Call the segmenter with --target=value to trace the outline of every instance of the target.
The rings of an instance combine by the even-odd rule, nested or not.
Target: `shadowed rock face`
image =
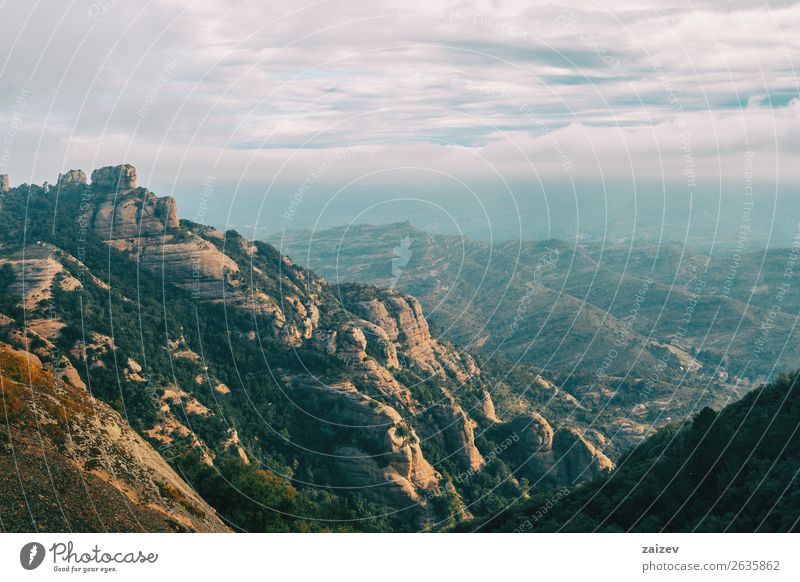
[[[459,460],[464,468],[471,471],[477,471],[484,463],[484,459],[475,444],[474,429],[477,425],[454,400],[449,403],[437,405],[430,409],[428,422],[431,437],[436,439]]]
[[[127,164],[116,166],[110,166],[97,169],[92,172],[92,185],[96,187],[124,190],[133,189],[137,187],[137,174],[134,166]]]
[[[581,434],[573,428],[561,427],[554,430],[547,420],[537,413],[513,419],[499,428],[504,434],[513,435],[518,442],[508,450],[515,463],[523,467],[522,471],[531,479],[543,479],[562,484],[571,485],[590,480],[605,471],[613,468],[613,463]]]
[[[10,190],[9,179],[8,175],[6,174],[0,174],[0,191],[4,192],[8,192]]]

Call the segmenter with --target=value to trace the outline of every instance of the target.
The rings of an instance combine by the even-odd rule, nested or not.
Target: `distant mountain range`
[[[409,222],[382,226],[358,225],[319,231],[289,231],[269,240],[277,247],[333,283],[359,281],[400,289],[418,297],[434,327],[446,337],[472,350],[574,376],[647,377],[655,368],[671,380],[713,383],[743,391],[782,370],[800,367],[800,342],[792,341],[800,304],[795,271],[800,263],[800,247],[745,253],[727,251],[706,255],[673,245],[570,244],[557,240],[534,242],[507,241],[494,244],[454,236],[436,235],[417,230]]]

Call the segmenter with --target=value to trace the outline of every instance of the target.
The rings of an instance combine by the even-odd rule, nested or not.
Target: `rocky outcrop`
[[[28,311],[32,311],[52,298],[54,289],[57,282],[64,291],[79,289],[80,282],[69,274],[65,269],[61,261],[60,252],[49,245],[30,245],[23,250],[0,259],[0,265],[7,264],[14,269],[14,278],[8,289],[11,294],[19,298],[19,305]]]
[[[9,178],[7,174],[0,174],[0,192],[9,192],[10,188]]]
[[[318,328],[312,332],[311,345],[315,350],[334,357],[342,364],[349,368],[350,379],[364,393],[375,396],[380,395],[388,398],[395,404],[416,413],[417,407],[410,390],[396,380],[388,368],[377,359],[367,353],[368,339],[363,330],[365,321],[357,325],[351,322],[342,324],[334,331]],[[376,341],[374,336],[369,336],[372,341]]]
[[[308,384],[296,386],[301,395],[305,410],[319,416],[318,422],[332,423],[340,433],[332,449],[343,485],[360,489],[371,498],[403,507],[413,504],[427,506],[427,492],[435,491],[439,484],[440,476],[425,458],[422,452],[418,435],[395,409],[359,392],[352,382],[347,381],[328,386]],[[332,411],[336,412],[335,418],[330,416]]]
[[[189,427],[178,419],[178,415],[187,420],[192,415],[196,417],[204,417],[209,415],[210,411],[197,401],[179,388],[174,386],[169,386],[164,389],[160,402],[160,408],[158,420],[153,427],[145,431],[146,435],[159,446],[159,450],[179,450],[172,447],[181,447],[198,451],[202,462],[209,467],[213,465],[214,455],[207,444]]]
[[[383,344],[384,356],[389,367],[413,366],[427,373],[445,378],[453,378],[461,382],[480,372],[469,354],[460,354],[453,350],[444,346],[433,338],[419,302],[413,297],[396,291],[381,291],[352,285],[346,295],[346,306],[370,324],[366,329],[378,342]],[[376,295],[372,298],[364,298],[366,288]]]
[[[94,217],[93,227],[103,240],[134,239],[149,237],[164,236],[169,229],[177,228],[179,224],[174,199],[170,197],[158,198],[152,193],[144,189],[137,189],[124,196],[111,195],[107,199],[100,203]]]
[[[116,190],[129,190],[137,187],[137,173],[134,166],[127,164],[115,166],[109,166],[100,168],[93,171],[91,178],[93,187]]]
[[[113,338],[96,332],[89,332],[88,342],[79,341],[71,348],[70,353],[74,361],[83,363],[85,361],[90,369],[106,367],[105,360],[106,356],[116,349]]]
[[[253,306],[252,298],[245,297],[237,291],[239,266],[214,244],[191,230],[181,229],[175,202],[172,197],[159,197],[144,188],[136,188],[136,169],[126,165],[99,169],[93,172],[92,183],[99,200],[92,222],[93,230],[111,246],[128,253],[146,270],[161,274],[166,281],[191,292],[194,297],[201,300],[218,301],[223,299],[231,305]],[[209,238],[217,232],[207,228],[202,233]],[[261,304],[256,295],[256,304]]]
[[[162,274],[166,281],[191,292],[195,298],[203,300],[219,300],[223,298],[232,303],[240,303],[244,300],[236,295],[238,265],[218,249],[216,245],[190,231],[181,230],[175,202],[172,197],[158,197],[144,188],[136,188],[136,170],[131,166],[108,167],[93,171],[93,186],[100,199],[93,217],[92,227],[99,236],[117,249],[130,253],[144,269]],[[112,186],[119,181],[119,190]]]
[[[495,406],[490,394],[488,391],[483,391],[483,397],[481,403],[481,411],[485,419],[491,422],[496,423],[502,422],[497,416]]]
[[[522,467],[521,471],[533,479],[543,479],[563,485],[572,485],[589,480],[608,470],[613,469],[613,463],[599,450],[574,428],[562,427],[555,430],[538,412],[515,419],[503,426],[503,433],[518,436],[518,443],[508,449],[509,457]]]
[[[477,425],[464,411],[459,405],[452,401],[446,404],[435,405],[428,410],[429,433],[425,435],[437,439],[445,449],[458,459],[464,468],[471,471],[477,471],[484,463],[484,459],[475,444],[474,429]]]
[[[87,185],[87,178],[83,170],[77,169],[78,170],[73,169],[59,175],[57,182],[57,186],[61,188],[64,187],[79,185]]]
[[[559,464],[558,468],[563,482],[573,484],[589,480],[606,471],[613,469],[614,465],[604,454],[587,440],[580,432],[573,428],[561,428],[554,432],[553,447]]]
[[[245,450],[241,443],[236,429],[230,428],[228,431],[228,439],[223,444],[223,448],[227,453],[235,456],[246,465],[251,464]]]
[[[20,328],[9,330],[5,335],[6,339],[12,346],[26,351],[38,358],[38,363],[46,370],[62,381],[78,389],[86,391],[87,387],[69,358],[59,350],[52,340],[56,338],[65,324],[57,318],[38,318],[29,320],[26,328]]]

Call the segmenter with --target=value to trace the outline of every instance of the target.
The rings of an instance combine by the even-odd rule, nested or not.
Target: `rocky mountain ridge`
[[[495,406],[492,383],[470,354],[434,337],[418,301],[405,293],[362,284],[334,286],[263,243],[248,241],[239,235],[178,219],[175,201],[138,186],[136,170],[130,164],[94,170],[90,185],[80,169],[59,176],[60,210],[107,249],[109,272],[83,262],[104,251],[97,245],[89,252],[68,239],[3,242],[0,266],[8,271],[8,306],[3,327],[8,342],[40,354],[44,364],[77,389],[93,389],[117,375],[123,393],[139,402],[138,428],[164,455],[195,455],[201,465],[214,466],[221,457],[234,457],[243,463],[272,466],[293,484],[353,491],[376,503],[413,512],[418,524],[437,524],[449,513],[463,517],[471,512],[468,499],[484,471],[508,471],[508,466],[491,450],[494,437],[513,440],[514,447],[502,456],[534,483],[571,484],[604,472],[612,466],[599,447],[574,428],[553,429],[539,414],[497,414],[512,407]],[[168,323],[161,340],[143,319],[154,315],[153,308],[171,319],[183,308],[186,315]],[[103,320],[103,295],[119,321],[127,316],[140,337]],[[514,473],[502,477],[518,495],[526,495]],[[51,203],[46,191],[33,193],[33,206]],[[448,509],[433,501],[444,491],[452,492]],[[452,477],[460,474],[478,475],[466,488]],[[96,305],[98,319],[86,316],[87,305]],[[146,294],[138,287],[152,280],[152,291]],[[253,397],[274,394],[256,406]],[[47,228],[34,229],[38,236],[47,237]],[[166,357],[164,366],[150,363]],[[152,340],[142,343],[145,332]]]

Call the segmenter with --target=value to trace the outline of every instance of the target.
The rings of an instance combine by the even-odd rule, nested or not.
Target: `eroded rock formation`
[[[320,422],[328,422],[339,427],[351,435],[340,443],[329,443],[336,458],[340,477],[346,486],[358,488],[372,498],[385,501],[388,496],[395,505],[403,507],[415,504],[426,506],[426,492],[434,491],[439,485],[440,475],[424,457],[416,431],[401,416],[397,410],[361,393],[351,381],[327,386],[308,384],[297,386],[303,392],[303,401],[309,410],[321,415],[332,410],[336,411],[335,418],[320,417]]]
[[[137,174],[136,170],[132,165],[126,164],[115,166],[109,166],[100,168],[93,171],[91,177],[93,187],[116,190],[127,190],[137,188]]]
[[[78,185],[85,185],[87,182],[87,177],[83,170],[78,169],[74,169],[58,175],[57,187],[64,187]]]

